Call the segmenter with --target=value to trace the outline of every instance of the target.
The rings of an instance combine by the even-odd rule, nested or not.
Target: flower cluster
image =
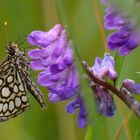
[[[48,96],[50,101],[53,102],[58,102],[58,101],[70,99],[71,97],[75,97],[75,99],[69,103],[66,107],[66,111],[71,114],[75,113],[77,109],[79,109],[78,122],[78,126],[82,128],[86,126],[87,122],[87,118],[88,110],[87,110],[83,99],[80,93],[80,85],[77,71],[75,66],[74,61],[72,50],[72,43],[68,38],[66,32],[62,27],[60,24],[54,26],[51,30],[47,32],[39,31],[34,31],[28,35],[27,40],[31,45],[37,46],[37,48],[29,51],[28,55],[31,59],[30,67],[35,70],[39,70],[41,71],[38,76],[38,83],[42,86],[46,87],[47,88],[49,92]],[[111,94],[107,89],[97,84],[94,84],[93,88],[95,93],[95,97],[97,100],[98,107],[99,113],[109,117],[114,115],[115,107],[115,106],[112,95]],[[93,72],[96,76],[102,80],[105,80],[109,78],[109,79],[116,80],[117,76],[116,72],[114,70],[114,61],[112,57],[108,54],[104,54],[106,55],[102,61],[100,58],[97,58],[93,67],[91,68]]]
[[[27,39],[30,44],[33,45],[38,46],[39,48],[32,50],[28,52],[28,55],[32,60],[30,64],[31,68],[35,70],[41,70],[41,71],[38,77],[38,83],[42,86],[46,86],[49,91],[49,100],[53,102],[57,102],[57,101],[69,99],[77,93],[79,89],[79,86],[78,75],[76,71],[75,66],[73,62],[72,47],[72,42],[67,40],[67,35],[65,30],[63,30],[62,26],[58,24],[52,29],[48,32],[39,31],[35,31],[28,35]]]
[[[48,95],[49,101],[53,102],[57,102],[73,98],[73,100],[68,103],[66,107],[66,112],[70,114],[74,114],[78,109],[78,126],[82,128],[86,127],[87,121],[88,110],[83,97],[80,90],[80,83],[78,73],[76,67],[74,63],[73,52],[73,46],[72,41],[68,39],[68,36],[65,29],[59,24],[56,24],[51,30],[47,32],[39,31],[34,31],[28,35],[27,40],[31,45],[36,46],[36,48],[28,52],[28,55],[31,59],[30,67],[34,70],[39,70],[38,81],[39,84],[47,88],[49,92]],[[140,94],[140,85],[129,79],[124,80],[120,91],[112,84],[108,83],[108,79],[114,82],[117,80],[117,73],[114,68],[115,66],[114,58],[108,54],[106,52],[103,59],[97,57],[93,66],[89,67],[88,65],[84,66],[88,76],[90,86],[93,91],[93,98],[96,99],[98,113],[108,117],[112,117],[115,113],[116,108],[112,93],[115,93],[128,107],[132,108],[137,115],[140,116],[140,103],[133,98],[133,93]],[[130,21],[121,15],[118,9],[113,7],[107,0],[102,0],[102,3],[108,6],[107,10],[106,8],[107,13],[105,16],[105,28],[111,30],[117,30],[108,37],[108,47],[112,50],[118,49],[119,55],[127,55],[135,48],[140,44],[140,32],[137,28],[137,23]]]
[[[109,35],[108,40],[108,45],[109,49],[113,51],[114,50],[118,49],[119,54],[122,55],[127,55],[134,49],[140,45],[140,29],[138,28],[137,27],[137,21],[135,20],[130,20],[125,16],[128,14],[121,14],[120,10],[113,6],[107,1],[109,0],[102,0],[102,3],[108,6],[108,8],[106,10],[107,14],[104,17],[105,24],[104,25],[106,29],[111,30],[116,30],[116,31]]]
[[[29,51],[28,55],[31,59],[30,67],[35,70],[39,70],[40,72],[38,76],[38,83],[42,86],[46,87],[49,92],[48,97],[51,102],[56,102],[69,99],[73,97],[74,98],[66,107],[66,112],[70,114],[74,114],[79,109],[78,120],[78,126],[83,128],[87,125],[87,120],[88,110],[85,103],[80,90],[80,84],[78,74],[74,61],[72,47],[73,47],[71,39],[69,40],[65,29],[63,29],[61,25],[57,24],[51,30],[47,32],[39,31],[34,31],[28,35],[27,40],[30,44],[38,47]],[[104,85],[97,83],[89,75],[89,82],[91,87],[93,91],[93,98],[95,98],[97,103],[97,109],[99,113],[103,115],[108,117],[112,117],[115,113],[116,107],[113,98],[112,93],[110,89]],[[90,71],[92,75],[96,77],[100,82],[106,82],[111,79],[114,83],[117,79],[117,74],[114,69],[115,65],[114,58],[108,54],[106,52],[103,59],[97,57],[93,66],[91,67],[87,67],[87,71]],[[132,97],[125,94],[124,89],[132,93],[140,94],[140,85],[136,84],[133,80],[126,79],[123,83],[122,88],[122,93],[131,104],[136,103],[139,108],[139,103]]]

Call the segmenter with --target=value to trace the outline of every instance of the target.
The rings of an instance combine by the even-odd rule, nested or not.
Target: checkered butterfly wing
[[[9,54],[7,58],[0,64],[0,122],[3,122],[11,118],[15,117],[26,110],[30,107],[29,103],[29,99],[27,95],[27,90],[36,98],[42,108],[46,107],[45,106],[45,102],[43,96],[41,92],[32,80],[29,74],[28,69],[28,64],[23,53],[19,49],[16,45],[17,44],[10,44],[9,49],[8,47]]]
[[[12,61],[4,60],[0,66],[0,122],[2,122],[14,117],[21,113],[29,108],[28,96],[26,95],[27,89],[24,79],[23,81],[20,74],[16,69],[16,67],[10,62]]]

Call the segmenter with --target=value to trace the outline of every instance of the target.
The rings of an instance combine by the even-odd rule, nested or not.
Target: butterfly
[[[21,113],[25,111],[30,108],[29,99],[27,92],[28,91],[33,95],[40,105],[42,109],[46,107],[45,101],[43,95],[39,89],[33,81],[30,75],[29,70],[29,61],[27,61],[27,57],[25,54],[19,47],[16,43],[10,42],[7,48],[8,54],[6,58],[1,62],[0,67],[0,122],[3,122],[15,117]]]

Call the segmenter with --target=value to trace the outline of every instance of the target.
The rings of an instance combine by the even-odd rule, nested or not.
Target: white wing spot
[[[19,87],[20,91],[24,91],[24,88],[22,84],[20,84]]]
[[[27,102],[28,100],[27,96],[22,96],[21,98],[23,102]]]
[[[10,83],[13,81],[13,76],[11,75],[7,77],[7,82]]]
[[[8,87],[13,88],[14,83],[13,82],[8,85],[10,86]]]
[[[11,101],[9,103],[9,109],[11,112],[14,108],[14,103],[15,102]]]
[[[3,107],[3,103],[0,103],[0,112],[1,112]]]
[[[8,108],[8,104],[6,102],[3,106],[3,112],[6,112]]]
[[[0,78],[0,86],[2,86],[3,82],[2,78],[1,80]]]
[[[20,107],[21,103],[21,99],[18,97],[15,98],[15,103],[16,107]]]
[[[13,88],[13,91],[16,93],[19,91],[17,85],[15,84]]]
[[[2,90],[2,97],[8,97],[10,94],[11,93],[8,87],[3,87]]]

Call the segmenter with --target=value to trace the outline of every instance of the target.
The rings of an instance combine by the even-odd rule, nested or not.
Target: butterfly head
[[[18,55],[20,51],[21,53],[21,51],[17,44],[16,44],[12,42],[10,42],[7,48],[9,55],[13,56],[14,54],[15,56],[18,52]]]

